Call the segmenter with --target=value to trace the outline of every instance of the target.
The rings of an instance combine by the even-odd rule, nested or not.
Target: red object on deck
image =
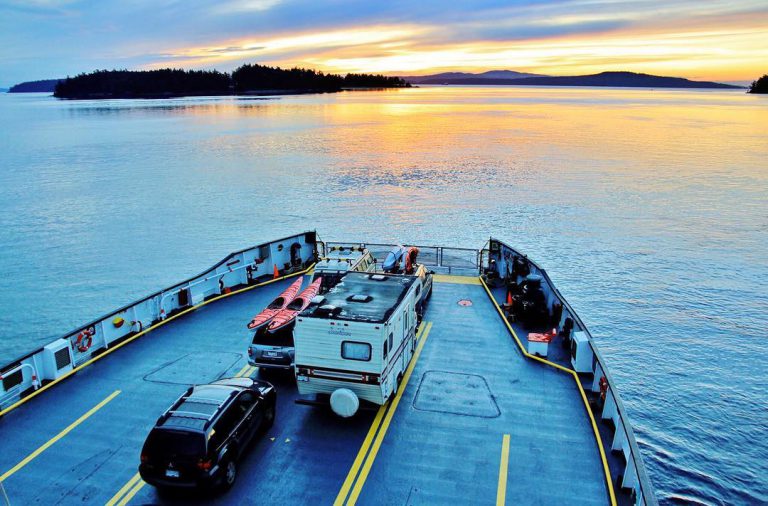
[[[293,321],[299,313],[308,307],[311,301],[317,295],[323,277],[319,277],[311,284],[287,306],[276,314],[270,323],[267,329],[270,332],[274,332],[287,325]]]
[[[285,308],[293,301],[300,289],[302,284],[302,278],[300,277],[294,282],[288,288],[262,311],[253,318],[247,325],[248,329],[253,331],[257,330],[270,322],[281,310]]]
[[[551,342],[552,338],[555,337],[550,334],[546,333],[528,333],[528,342],[542,342],[547,343]]]
[[[280,277],[279,274],[279,269],[278,271],[277,265],[274,265],[273,270],[273,279]]]

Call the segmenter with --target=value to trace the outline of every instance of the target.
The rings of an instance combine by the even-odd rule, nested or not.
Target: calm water
[[[768,345],[765,335],[768,323],[768,99],[737,92],[580,89],[424,88],[408,90],[291,97],[271,100],[216,98],[157,101],[64,102],[40,95],[0,95],[0,326],[3,330],[1,364],[106,311],[202,270],[232,250],[315,227],[325,239],[416,242],[478,247],[493,233],[538,259],[597,337],[631,416],[649,472],[662,502],[751,503],[768,501]]]

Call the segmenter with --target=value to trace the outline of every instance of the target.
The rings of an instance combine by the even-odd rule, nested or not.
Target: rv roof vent
[[[347,301],[351,302],[366,303],[370,302],[374,298],[370,295],[364,294],[355,294],[348,297],[347,296]]]
[[[389,277],[384,275],[378,274],[372,274],[371,276],[370,274],[370,279],[378,281],[386,281],[388,278]]]
[[[311,304],[315,304],[317,305],[321,304],[325,301],[325,297],[322,295],[317,295],[311,299]]]
[[[330,304],[326,304],[319,307],[316,312],[317,314],[331,316],[337,314],[341,311],[341,308]]]

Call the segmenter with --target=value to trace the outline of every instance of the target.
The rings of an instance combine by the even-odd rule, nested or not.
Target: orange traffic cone
[[[276,265],[274,265],[274,269],[273,274],[274,279],[280,277],[278,269]]]
[[[513,300],[511,292],[508,292],[507,295],[506,303],[509,307],[510,306],[513,304]]]

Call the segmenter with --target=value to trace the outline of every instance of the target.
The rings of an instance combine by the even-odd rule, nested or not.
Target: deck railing
[[[430,246],[403,244],[402,246],[410,247],[414,246],[419,249],[418,262],[435,271],[446,274],[459,273],[469,275],[478,275],[480,271],[480,259],[478,250],[466,248],[455,248],[439,246]],[[378,263],[383,262],[390,251],[399,245],[376,243],[342,242],[327,242],[323,245],[329,249],[333,247],[363,247],[367,249]]]
[[[145,332],[174,314],[217,296],[228,293],[236,288],[254,284],[273,277],[276,269],[282,275],[301,269],[313,261],[316,253],[316,233],[306,232],[232,253],[212,267],[198,275],[117,309],[69,332],[45,346],[18,358],[0,367],[0,416],[9,411],[23,396],[52,381],[57,381],[100,354],[139,333]]]
[[[563,306],[563,320],[569,316],[574,322],[574,331],[582,331],[587,335],[589,344],[595,358],[593,362],[591,392],[600,394],[600,378],[605,378],[608,386],[600,415],[602,420],[611,420],[614,428],[613,440],[609,442],[612,452],[620,452],[623,457],[625,464],[623,471],[620,475],[611,477],[623,488],[631,490],[635,505],[654,506],[658,504],[657,500],[644,466],[629,419],[611,376],[589,330],[551,280],[544,269],[515,249],[500,241],[492,239],[490,243],[491,251],[485,251],[480,254],[482,259],[496,258],[500,274],[504,276],[507,272],[507,263],[515,257],[522,257],[526,259],[534,273],[541,275],[545,282],[542,286],[549,302],[555,297]],[[499,250],[493,251],[495,242]]]

